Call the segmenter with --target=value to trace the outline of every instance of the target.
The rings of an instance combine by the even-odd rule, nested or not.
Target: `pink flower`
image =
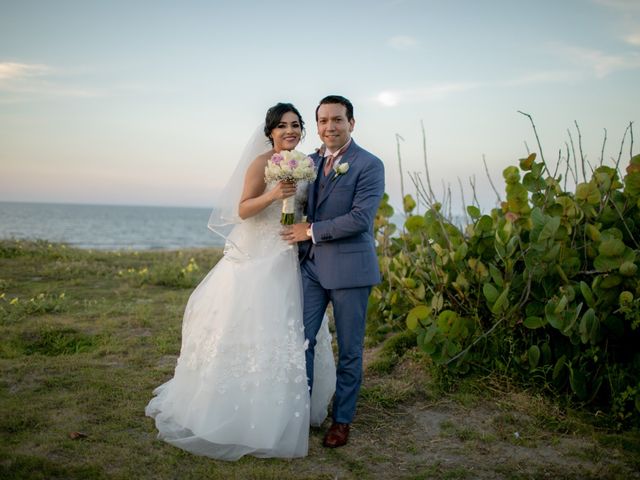
[[[275,164],[276,165],[280,165],[281,161],[282,163],[283,157],[279,153],[275,153],[271,158],[271,162]]]
[[[291,169],[293,169],[297,168],[298,164],[298,161],[294,159],[290,159],[292,160],[289,160],[288,164]]]

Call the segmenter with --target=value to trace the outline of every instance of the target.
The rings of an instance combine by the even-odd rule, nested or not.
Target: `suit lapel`
[[[307,215],[312,218],[315,216],[315,212],[317,201],[317,193],[319,185],[320,176],[324,165],[324,158],[317,153],[310,156],[314,159],[314,162],[318,165],[317,170],[317,176],[315,180],[309,185],[308,198]]]

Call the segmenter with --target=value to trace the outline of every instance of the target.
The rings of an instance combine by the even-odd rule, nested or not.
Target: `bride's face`
[[[277,152],[284,150],[292,150],[296,147],[300,140],[302,132],[301,124],[297,115],[292,112],[286,112],[281,118],[279,123],[271,132],[271,137],[273,141],[274,149]]]

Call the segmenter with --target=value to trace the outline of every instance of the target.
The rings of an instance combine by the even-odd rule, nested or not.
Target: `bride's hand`
[[[280,181],[276,185],[271,191],[272,197],[275,202],[275,200],[284,199],[293,196],[296,192],[296,184],[293,182]]]

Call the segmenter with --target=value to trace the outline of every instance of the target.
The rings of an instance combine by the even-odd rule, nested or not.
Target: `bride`
[[[210,220],[210,228],[218,233],[223,225],[234,227],[226,238],[225,255],[196,288],[188,301],[183,319],[181,350],[173,378],[153,391],[155,396],[146,407],[146,415],[153,417],[161,439],[173,445],[193,453],[226,460],[236,460],[245,454],[260,457],[301,457],[307,455],[309,424],[320,425],[327,415],[327,407],[335,386],[335,370],[326,316],[316,347],[313,394],[310,398],[306,376],[304,332],[302,321],[302,293],[297,251],[280,238],[281,199],[296,195],[299,205],[306,196],[306,185],[283,182],[265,185],[264,171],[267,160],[276,152],[294,149],[302,137],[304,122],[293,104],[279,103],[267,111],[264,127],[249,142]]]

